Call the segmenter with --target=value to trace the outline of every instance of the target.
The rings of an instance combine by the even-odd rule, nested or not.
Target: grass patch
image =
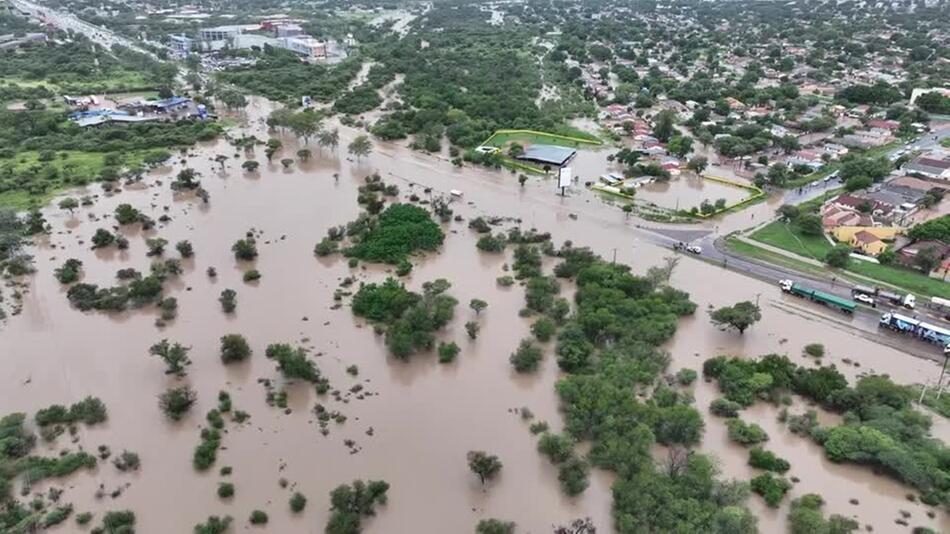
[[[596,136],[578,129],[565,127],[564,133],[550,133],[528,130],[498,130],[484,142],[483,146],[503,147],[510,142],[517,141],[532,144],[547,144],[575,148],[587,145],[601,145],[602,143]]]
[[[857,284],[867,285],[868,281],[855,275],[860,275],[920,296],[937,296],[943,298],[950,298],[950,285],[941,280],[932,278],[916,272],[896,267],[884,266],[864,261],[852,260],[846,271],[833,271],[836,276]],[[757,247],[734,238],[727,238],[726,245],[729,250],[738,254],[819,277],[826,277],[831,269],[814,265]]]
[[[44,193],[37,195],[22,189],[13,189],[0,193],[0,208],[9,208],[20,210],[28,208],[35,204],[42,206],[61,191],[97,180],[105,164],[105,158],[109,153],[102,153],[75,151],[57,151],[55,159],[45,162],[39,160],[40,154],[36,151],[19,152],[12,158],[13,168],[19,174],[31,168],[50,166],[56,169],[59,177],[51,182]],[[123,166],[142,165],[144,156],[147,151],[132,151],[119,154]],[[2,162],[12,160],[0,160]]]
[[[950,299],[950,284],[942,280],[933,278],[915,271],[891,266],[885,266],[869,262],[857,261],[852,261],[847,268],[848,271],[854,272],[906,290],[918,295],[933,296]]]
[[[750,237],[757,241],[789,251],[802,256],[822,261],[828,251],[833,248],[824,236],[809,236],[801,234],[792,226],[781,221],[776,220],[753,233]]]

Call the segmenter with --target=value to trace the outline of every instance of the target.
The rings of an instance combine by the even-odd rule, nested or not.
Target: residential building
[[[892,226],[839,226],[831,232],[835,239],[840,242],[851,242],[857,234],[862,232],[869,233],[879,239],[885,241],[892,241],[903,232],[903,228]]]
[[[950,160],[942,159],[938,159],[926,156],[921,156],[912,161],[905,164],[902,168],[906,173],[913,174],[918,174],[928,178],[939,179],[950,179]]]
[[[909,267],[918,268],[917,261],[918,256],[925,250],[932,250],[935,257],[941,261],[950,257],[950,246],[938,240],[922,240],[908,245],[902,248],[898,251],[898,260],[904,265]]]
[[[849,243],[855,249],[867,255],[875,257],[887,248],[887,244],[881,239],[872,233],[867,231],[862,230],[854,234]]]

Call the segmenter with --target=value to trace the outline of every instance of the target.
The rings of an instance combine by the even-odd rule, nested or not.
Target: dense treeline
[[[612,264],[582,253],[558,266],[562,275],[576,275],[576,311],[559,334],[556,351],[560,367],[572,373],[556,385],[568,432],[575,439],[592,441],[589,459],[594,465],[617,473],[613,488],[615,528],[620,532],[719,532],[750,533],[756,531],[756,519],[742,504],[749,492],[743,483],[719,481],[713,460],[689,449],[701,439],[703,420],[684,394],[661,385],[647,401],[641,401],[638,392],[649,389],[668,365],[669,357],[657,347],[675,333],[678,317],[694,313],[695,307],[688,295],[664,285],[660,278],[643,278],[632,275],[626,266]],[[656,465],[649,451],[657,440],[669,446],[673,452],[665,465]]]
[[[950,215],[945,215],[940,217],[930,220],[912,227],[908,233],[908,237],[914,240],[939,240],[950,244]]]
[[[93,43],[84,37],[77,35],[66,40],[30,43],[17,48],[11,48],[0,51],[0,76],[12,81],[37,82],[53,85],[67,92],[90,92],[147,89],[170,84],[176,71],[173,65],[160,64],[147,56],[119,47],[109,50]]]
[[[820,427],[813,413],[788,418],[789,427],[793,432],[809,436],[824,447],[827,457],[834,462],[849,462],[869,465],[917,489],[924,504],[950,506],[950,467],[946,460],[950,455],[950,449],[941,441],[932,437],[930,433],[932,422],[930,417],[914,409],[912,404],[915,394],[910,387],[895,384],[885,376],[869,376],[861,378],[854,387],[849,386],[845,377],[832,366],[809,368],[796,365],[785,356],[769,355],[756,360],[720,357],[707,360],[704,365],[704,375],[718,380],[719,387],[727,399],[746,407],[761,399],[778,402],[790,391],[818,403],[827,409],[844,414],[842,425]]]
[[[330,102],[343,92],[359,71],[360,63],[359,58],[351,58],[332,66],[303,64],[299,57],[289,51],[277,49],[267,46],[261,55],[261,59],[253,66],[221,72],[217,75],[222,81],[242,87],[251,93],[261,95],[274,100],[299,102],[301,96],[309,96],[318,102]]]
[[[10,150],[72,150],[90,152],[115,152],[190,145],[198,141],[213,139],[221,132],[220,126],[214,123],[195,120],[183,120],[175,122],[158,122],[124,125],[105,125],[95,128],[83,129],[66,119],[65,113],[53,111],[26,111],[20,112],[0,111],[0,142],[8,157]]]
[[[384,329],[386,345],[397,358],[405,359],[417,351],[426,351],[433,348],[435,341],[434,333],[444,327],[453,317],[457,300],[445,292],[451,287],[445,279],[439,279],[423,284],[423,293],[419,294],[408,290],[396,280],[390,278],[381,284],[373,283],[362,285],[353,299],[352,308],[355,315],[364,317],[378,324]]]

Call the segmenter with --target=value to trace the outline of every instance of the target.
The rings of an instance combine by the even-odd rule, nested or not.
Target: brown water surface
[[[262,147],[254,155],[262,164],[259,173],[246,174],[233,156],[222,169],[212,161],[215,153],[236,154],[224,139],[198,147],[186,162],[200,171],[211,205],[171,193],[167,183],[182,166],[177,162],[146,177],[145,183],[106,197],[96,185],[87,192],[101,195],[96,204],[71,214],[48,208],[53,233],[34,248],[38,272],[30,278],[22,315],[10,318],[0,331],[0,412],[27,411],[97,395],[109,406],[108,423],[79,431],[79,444],[91,452],[100,444],[139,452],[143,464],[140,474],[120,474],[111,464],[67,478],[64,499],[80,510],[134,509],[142,533],[186,532],[209,515],[232,515],[242,527],[253,508],[268,511],[273,532],[322,532],[332,487],[357,478],[386,480],[392,484],[389,503],[367,525],[367,533],[469,533],[480,518],[495,517],[517,521],[521,532],[541,533],[572,518],[591,516],[600,530],[610,531],[610,474],[595,470],[589,490],[575,500],[560,495],[556,471],[535,450],[536,440],[515,410],[524,406],[559,430],[561,423],[553,387],[559,373],[548,346],[541,370],[532,376],[515,376],[507,358],[528,331],[529,321],[516,316],[524,301],[520,287],[500,288],[495,282],[507,258],[479,254],[474,245],[476,237],[462,222],[445,225],[448,236],[441,253],[418,260],[407,284],[416,289],[425,281],[441,277],[452,281],[451,293],[460,301],[456,318],[439,339],[456,341],[463,350],[454,364],[440,365],[430,353],[403,363],[388,356],[380,338],[345,306],[334,310],[333,292],[345,276],[376,282],[387,275],[382,267],[350,269],[340,258],[316,259],[311,250],[328,228],[357,216],[356,190],[366,175],[378,169],[384,179],[425,198],[424,185],[442,193],[457,188],[465,196],[452,207],[465,218],[486,214],[515,216],[562,241],[567,238],[643,272],[670,253],[641,239],[621,212],[582,190],[557,197],[551,181],[534,180],[521,189],[512,173],[454,167],[442,158],[414,153],[395,143],[377,144],[373,155],[360,162],[311,146],[315,158],[287,169],[264,160]],[[704,359],[719,353],[749,357],[777,351],[798,359],[804,343],[824,342],[832,361],[851,378],[873,370],[908,384],[933,377],[936,365],[880,345],[815,314],[789,312],[777,287],[686,258],[677,266],[672,283],[690,293],[699,306],[667,346],[672,356],[671,373],[684,366],[699,370]],[[826,497],[828,512],[855,516],[880,532],[893,531],[900,509],[913,513],[910,523],[950,531],[946,514],[927,519],[924,507],[904,499],[910,489],[860,467],[829,464],[818,447],[789,433],[776,422],[776,408],[756,405],[743,416],[770,432],[769,448],[790,461],[798,482],[791,496],[814,491]],[[84,281],[108,285],[119,268],[149,269],[144,237],[192,241],[196,254],[166,292],[179,300],[179,318],[158,329],[154,309],[111,315],[72,310],[52,271],[70,256],[84,261]],[[311,387],[288,385],[290,414],[266,405],[262,377],[284,386],[263,348],[276,341],[306,345],[343,400],[317,396]],[[221,389],[232,393],[234,408],[249,411],[252,419],[241,427],[229,421],[215,468],[196,474],[190,462],[205,417]],[[151,231],[121,229],[132,244],[127,251],[91,251],[88,242],[97,228],[113,226],[112,210],[127,201],[157,220],[165,212],[173,219]],[[762,298],[764,320],[742,336],[712,328],[704,308],[756,297]],[[709,416],[703,450],[718,457],[726,477],[750,478],[746,451],[728,442],[722,422]],[[189,376],[180,382],[163,374],[163,364],[146,354],[149,346],[164,337],[192,347]],[[199,403],[184,421],[171,424],[159,411],[156,398],[165,388],[187,382],[199,392]],[[465,453],[478,448],[497,454],[505,464],[500,478],[483,488],[466,468]],[[218,357],[218,337],[228,333],[244,333],[255,351],[249,362],[224,368]],[[789,500],[778,510],[768,510],[757,496],[749,499],[764,532],[782,532]],[[251,229],[259,233],[259,259],[247,265],[235,261],[229,246]],[[478,340],[468,340],[462,324],[476,317],[466,304],[474,296],[488,301]],[[328,437],[321,436],[312,409],[319,402],[348,416],[345,424],[330,423]],[[245,121],[248,131],[266,139],[262,119],[271,108],[264,100],[253,99]],[[236,496],[225,502],[215,496],[218,467],[232,465]],[[217,298],[223,288],[238,290],[238,309],[231,317],[222,313]],[[293,517],[286,502],[295,489],[309,497],[305,513]],[[718,393],[701,379],[694,389],[701,412]],[[129,485],[117,499],[93,497],[101,483],[108,491]],[[242,273],[253,266],[264,276],[255,284],[241,282]],[[283,135],[284,154],[296,154],[297,141]],[[48,453],[70,447],[68,437],[61,437]],[[341,128],[342,147],[359,132]],[[947,425],[939,420],[934,432],[947,441]],[[217,280],[205,276],[209,265],[217,268]],[[360,371],[355,378],[344,370],[355,363]]]

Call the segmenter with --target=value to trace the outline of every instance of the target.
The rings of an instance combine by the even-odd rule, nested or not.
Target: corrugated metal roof
[[[525,151],[524,154],[518,157],[518,159],[535,161],[557,165],[562,165],[576,154],[576,150],[570,148],[553,145],[545,145],[537,144],[529,146]]]

